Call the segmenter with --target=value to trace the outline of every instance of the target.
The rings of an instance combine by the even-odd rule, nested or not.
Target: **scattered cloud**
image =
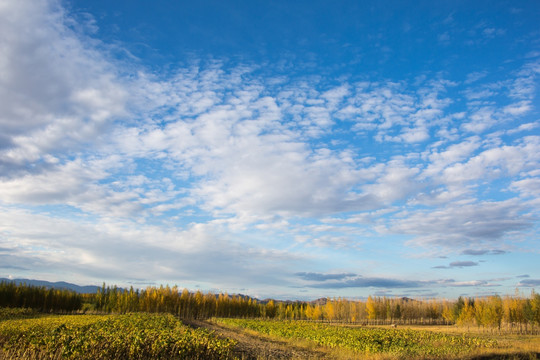
[[[331,289],[356,288],[373,288],[390,289],[394,288],[415,289],[427,287],[441,286],[448,287],[496,287],[501,286],[500,282],[506,279],[482,280],[475,280],[459,281],[452,279],[428,280],[405,280],[392,278],[378,277],[363,277],[359,275],[356,277],[351,279],[347,278],[340,281],[328,281],[320,282],[304,285],[305,287]]]
[[[524,279],[526,280],[521,280],[518,285],[518,286],[523,287],[535,287],[540,286],[540,279]]]
[[[301,272],[294,274],[297,276],[305,280],[310,281],[317,281],[322,282],[330,280],[342,280],[346,278],[354,277],[358,276],[356,274],[352,273],[344,273],[328,274],[308,272]]]
[[[320,288],[332,289],[355,288],[417,288],[425,285],[425,282],[421,281],[404,280],[388,278],[368,277],[363,277],[359,276],[355,278],[338,281],[331,281],[307,285],[307,287]]]
[[[507,251],[495,249],[492,250],[488,249],[466,249],[461,252],[462,255],[480,256],[483,255],[502,255],[507,253]]]
[[[488,286],[488,283],[485,281],[476,280],[464,281],[455,281],[451,280],[453,281],[446,281],[444,282],[445,286],[462,287],[473,287]]]
[[[512,129],[507,131],[508,134],[513,134],[518,133],[524,131],[530,131],[538,127],[540,127],[540,121],[536,121],[538,122],[534,122],[522,124],[517,127],[518,128]]]
[[[476,262],[470,261],[455,261],[457,262],[452,262],[447,266],[436,266],[432,268],[441,269],[449,269],[456,268],[471,267],[480,265]]]
[[[443,279],[436,282],[445,286],[456,287],[475,287],[479,288],[483,287],[487,287],[489,288],[502,286],[500,282],[506,280],[504,279],[477,280],[457,281],[454,279]]]
[[[481,79],[486,77],[488,75],[486,71],[481,71],[483,72],[475,72],[468,74],[467,75],[465,82],[465,84],[470,84],[475,82]]]
[[[498,29],[491,27],[487,27],[482,30],[482,34],[486,37],[489,38],[493,38],[497,36],[501,36],[505,34],[507,32],[503,29]]]
[[[449,264],[450,267],[458,267],[460,268],[465,267],[478,266],[478,264],[477,262],[467,261],[457,261]]]

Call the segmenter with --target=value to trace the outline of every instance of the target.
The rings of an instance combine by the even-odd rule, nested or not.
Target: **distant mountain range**
[[[52,282],[40,280],[22,279],[14,279],[0,278],[0,281],[7,282],[13,282],[17,284],[25,284],[35,286],[58,289],[65,289],[74,291],[78,293],[96,293],[100,287],[92,285],[86,286],[81,286],[74,284],[61,281],[59,282]]]

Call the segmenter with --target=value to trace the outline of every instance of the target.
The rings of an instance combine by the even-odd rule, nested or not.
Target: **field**
[[[228,339],[218,338],[205,329],[194,329],[183,324],[175,316],[160,314],[96,315],[58,315],[29,318],[24,314],[25,319],[7,319],[0,322],[0,359],[230,359],[235,342]]]
[[[305,321],[232,319],[218,318],[210,320],[191,320],[183,322],[173,315],[143,313],[119,315],[46,315],[20,309],[10,310],[0,309],[0,359],[359,359],[537,359],[540,353],[540,337],[532,335],[502,335],[487,333],[471,333],[453,326],[412,328],[365,327]]]
[[[247,333],[258,338],[264,337],[268,340],[281,342],[282,346],[288,346],[299,353],[300,349],[311,349],[312,353],[308,356],[299,358],[342,359],[489,359],[537,359],[540,355],[540,337],[536,336],[512,335],[502,336],[495,334],[471,334],[465,328],[447,327],[425,327],[421,329],[381,327],[365,327],[297,321],[279,321],[232,319],[213,319],[213,323],[223,328]]]

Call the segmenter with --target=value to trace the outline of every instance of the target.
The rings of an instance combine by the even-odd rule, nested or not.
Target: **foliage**
[[[345,348],[360,353],[380,353],[393,354],[406,357],[413,356],[419,356],[433,358],[445,358],[449,356],[459,356],[483,348],[492,348],[497,345],[496,341],[469,336],[460,336],[434,332],[405,329],[392,329],[348,327],[301,321],[279,321],[232,319],[215,319],[221,324],[253,330],[263,334],[287,338],[312,340],[318,345],[333,348]]]
[[[228,359],[235,344],[232,340],[217,338],[204,329],[192,329],[182,324],[178,319],[171,315],[131,314],[129,315],[71,315],[42,317],[37,319],[9,320],[0,323],[0,342],[3,352],[17,358],[25,358],[44,357],[51,358],[60,356],[66,359]]]
[[[27,308],[0,308],[0,321],[14,319],[18,319],[33,318],[42,316],[42,314],[37,312],[33,309]]]
[[[162,286],[158,288],[154,287],[148,287],[141,291],[131,288],[127,290],[114,287],[108,287],[104,284],[97,294],[86,294],[86,301],[92,304],[94,309],[100,311],[120,313],[138,312],[161,313],[170,313],[185,318],[207,318],[215,316],[226,317],[258,317],[263,316],[264,308],[253,299],[241,295],[230,296],[226,294],[215,295],[210,293],[204,294],[199,291],[191,294],[186,288],[182,291],[176,287]]]
[[[43,312],[60,311],[64,311],[68,312],[80,309],[82,305],[82,296],[73,291],[34,286],[23,284],[18,284],[8,281],[0,281],[0,307],[30,308],[39,310]]]

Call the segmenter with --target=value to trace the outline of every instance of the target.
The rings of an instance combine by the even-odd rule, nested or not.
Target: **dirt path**
[[[239,329],[231,329],[218,324],[203,320],[183,320],[183,323],[197,328],[201,327],[213,331],[220,336],[236,340],[238,342],[234,355],[243,360],[290,359],[328,359],[328,354],[320,351],[299,346],[292,345],[284,341],[276,340],[261,336],[254,335]]]

